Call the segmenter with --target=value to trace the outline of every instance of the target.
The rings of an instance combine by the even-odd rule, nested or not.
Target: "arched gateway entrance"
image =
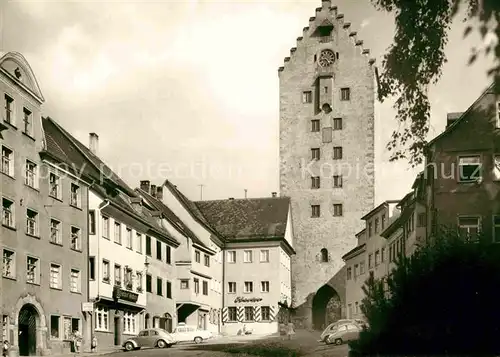
[[[19,355],[24,356],[37,355],[37,329],[40,325],[40,317],[37,310],[33,305],[29,304],[25,304],[21,309],[19,313],[18,322],[18,337]]]
[[[317,291],[312,302],[312,315],[313,328],[317,330],[322,330],[329,324],[338,320],[341,318],[342,309],[340,296],[330,285],[326,284]]]

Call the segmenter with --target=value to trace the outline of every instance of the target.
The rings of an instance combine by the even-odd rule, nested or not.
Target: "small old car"
[[[146,347],[147,348],[163,348],[170,347],[177,343],[174,337],[165,330],[158,328],[152,328],[148,329],[145,329],[139,332],[137,336],[127,339],[122,346],[126,351],[130,351],[135,350]]]
[[[361,326],[355,323],[349,323],[347,324],[342,324],[331,330],[327,337],[325,339],[326,344],[333,344],[340,345],[347,342],[359,339],[359,334],[363,328]]]
[[[322,333],[320,338],[321,342],[326,342],[326,340],[327,336],[331,334],[331,331],[335,330],[338,326],[342,325],[351,324],[356,324],[362,327],[365,325],[364,321],[359,319],[341,319],[337,321],[328,325]]]
[[[206,340],[213,338],[213,334],[210,331],[198,329],[196,326],[190,326],[183,323],[179,323],[173,332],[172,337],[178,342],[194,342],[198,344]]]

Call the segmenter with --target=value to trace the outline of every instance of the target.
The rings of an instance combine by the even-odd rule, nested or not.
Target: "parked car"
[[[356,340],[359,338],[359,334],[362,329],[362,327],[357,324],[353,323],[343,324],[338,326],[333,330],[330,333],[325,340],[326,344],[333,344],[340,345],[346,342]]]
[[[210,331],[198,329],[196,326],[191,326],[180,323],[175,329],[172,334],[173,338],[178,342],[190,342],[194,341],[196,343],[200,343],[206,340],[213,338],[213,334]]]
[[[334,330],[339,326],[341,325],[350,324],[360,324],[360,326],[362,326],[361,324],[364,320],[354,319],[341,319],[337,321],[328,325],[322,333],[320,338],[321,342],[326,342],[326,337]]]
[[[173,338],[173,336],[166,331],[160,328],[153,328],[140,331],[138,335],[134,337],[127,339],[122,345],[126,351],[130,351],[138,349],[145,347],[156,348],[154,347],[163,348],[170,347],[178,342]]]

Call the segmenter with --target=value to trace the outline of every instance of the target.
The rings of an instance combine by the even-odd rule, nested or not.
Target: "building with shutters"
[[[169,287],[175,278],[173,269],[168,261],[168,251],[172,252],[180,244],[162,227],[159,212],[150,211],[143,204],[142,198],[105,164],[98,156],[98,138],[96,134],[90,134],[88,148],[77,140],[51,118],[43,118],[43,125],[49,156],[59,159],[79,172],[81,177],[91,182],[88,203],[89,230],[88,271],[88,298],[92,308],[92,331],[102,349],[108,346],[121,346],[124,340],[135,335],[143,328],[151,323],[148,314],[148,301],[152,294],[156,295],[153,308],[157,309],[157,299],[161,299],[163,308],[155,315],[159,318],[157,323],[167,327],[167,316],[175,315],[175,302],[172,295],[168,295]]]
[[[73,172],[67,171],[61,161],[47,155],[48,144],[44,137],[41,116],[41,109],[44,99],[33,72],[25,58],[20,53],[10,52],[0,56],[0,100],[2,109],[0,120],[4,128],[1,139],[2,159],[0,166],[0,194],[2,201],[0,236],[2,275],[0,282],[0,304],[2,339],[10,342],[13,356],[60,354],[69,352],[71,335],[77,329],[84,337],[84,345],[89,342],[90,331],[88,317],[82,313],[82,303],[88,299],[87,278],[87,187],[89,182],[80,178]]]
[[[293,233],[289,198],[268,197],[268,198],[231,199],[225,200],[197,201],[196,205],[208,222],[225,240],[223,261],[224,277],[222,321],[222,332],[231,336],[242,332],[243,326],[257,334],[274,333],[278,331],[278,325],[280,321],[288,322],[289,311],[288,307],[291,301],[291,257],[295,252],[293,248]]]
[[[292,305],[295,310],[295,322],[297,326],[321,329],[331,315],[336,320],[346,312],[338,310],[345,305],[345,279],[342,256],[355,246],[353,238],[363,227],[362,217],[374,208],[374,123],[375,85],[374,60],[368,57],[369,52],[340,12],[329,0],[323,0],[301,35],[278,71],[280,92],[280,195],[290,197],[294,230],[294,244],[297,254],[293,256]]]

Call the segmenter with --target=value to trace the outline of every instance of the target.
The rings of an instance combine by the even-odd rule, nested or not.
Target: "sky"
[[[2,14],[0,51],[18,51],[26,57],[36,76],[45,99],[43,114],[52,117],[86,145],[91,131],[99,134],[99,156],[133,187],[137,187],[140,180],[150,180],[152,184],[159,184],[167,177],[192,200],[207,199],[242,198],[247,190],[248,197],[264,197],[279,191],[278,152],[279,104],[278,69],[315,12],[315,8],[321,6],[321,0],[295,1],[82,1],[0,0]],[[455,21],[446,50],[448,59],[440,82],[431,89],[430,95],[432,107],[430,139],[445,128],[446,113],[466,110],[489,84],[486,71],[491,61],[482,57],[472,66],[467,65],[471,47],[483,45],[476,34],[464,40],[462,35],[465,24]],[[388,163],[389,152],[384,148],[396,126],[395,113],[390,102],[376,103],[375,180],[376,203],[401,198],[408,192],[419,169],[410,169],[407,162]],[[380,66],[381,58],[393,39],[394,23],[392,15],[376,11],[368,0],[339,0],[332,2],[341,12]]]

